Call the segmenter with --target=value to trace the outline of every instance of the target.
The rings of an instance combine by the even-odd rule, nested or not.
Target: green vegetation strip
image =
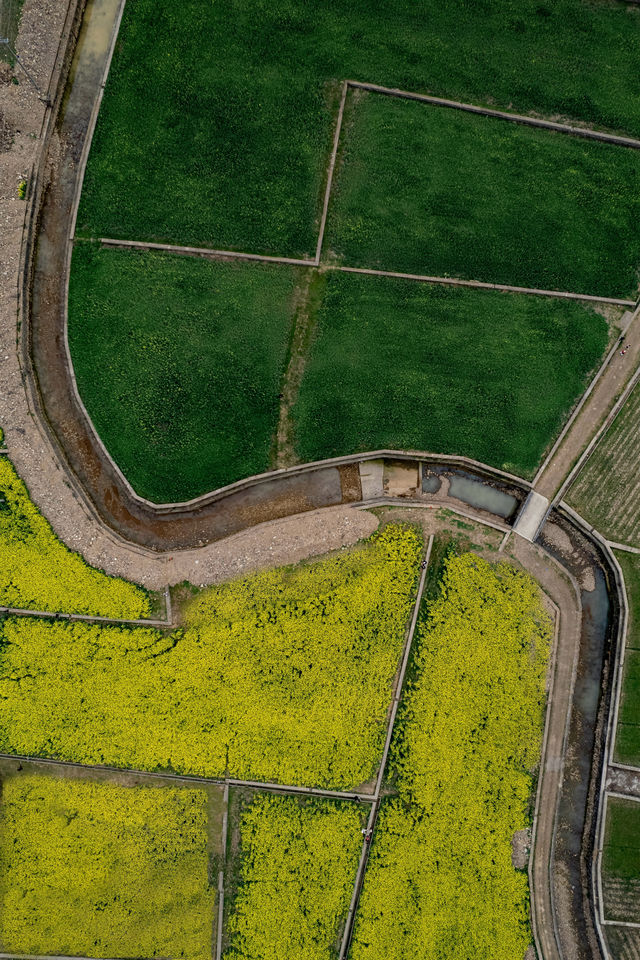
[[[241,263],[216,263],[174,255],[103,249],[87,244],[75,244],[69,304],[69,343],[80,395],[105,446],[139,495],[155,502],[182,502],[244,477],[267,470],[278,421],[280,387],[290,335],[294,291],[299,272],[291,268]]]
[[[640,923],[640,802],[627,801],[611,796],[607,800],[607,815],[602,866],[604,909],[606,919]]]
[[[505,563],[492,566],[474,554],[446,558],[440,596],[431,605],[419,631],[414,682],[409,690],[394,745],[393,759],[399,796],[383,802],[357,916],[351,955],[354,960],[414,960],[421,955],[436,960],[523,957],[530,942],[527,872],[515,870],[511,860],[513,833],[530,825],[534,775],[540,759],[546,670],[551,627],[541,605],[538,587],[529,578]]]
[[[11,777],[3,783],[0,831],[0,943],[5,952],[102,957],[187,957],[191,960],[210,960],[213,925],[214,892],[208,880],[207,823],[207,795],[193,789],[129,787],[28,775]]]
[[[224,954],[225,960],[316,960],[333,960],[340,926],[348,907],[362,843],[361,828],[361,812],[356,806],[324,801],[300,801],[289,798],[259,796],[243,812],[240,827],[240,884],[228,925],[230,947]]]
[[[172,769],[178,772],[319,786],[351,788],[370,779],[377,769],[384,740],[387,707],[411,609],[422,540],[414,529],[389,525],[363,547],[297,569],[283,568],[201,592],[185,612],[184,627],[167,636],[150,629],[103,628],[82,623],[61,623],[7,618],[1,626],[0,661],[0,751],[143,769]]]
[[[103,572],[89,567],[79,555],[71,552],[57,539],[50,526],[30,500],[24,484],[7,458],[0,456],[0,606],[55,612],[75,613],[106,617],[133,619],[150,616],[149,598],[145,591],[123,580],[106,576]]]
[[[350,96],[342,148],[342,165],[335,182],[324,248],[350,265],[616,297],[636,295],[640,242],[635,226],[640,215],[640,195],[635,185],[640,158],[635,151],[491,118],[377,94],[357,93]]]
[[[313,253],[341,81],[347,78],[552,117],[565,116],[579,122],[640,135],[640,106],[636,92],[640,73],[639,10],[622,3],[586,3],[581,0],[494,0],[452,8],[436,0],[399,4],[393,0],[336,0],[329,4],[304,4],[296,0],[222,0],[213,4],[199,0],[139,0],[127,6],[90,156],[79,214],[78,230],[92,236],[156,240],[293,256]]]
[[[620,762],[640,767],[640,556],[618,551],[616,557],[622,569],[629,606],[629,621],[626,642],[625,660],[623,670],[621,695],[615,743],[615,759]]]
[[[605,350],[608,335],[605,321],[590,309],[576,303],[490,292],[477,292],[392,279],[332,273],[328,276],[325,297],[319,311],[318,328],[294,412],[298,456],[304,461],[381,448],[425,450],[466,455],[521,475],[531,476]]]
[[[604,535],[614,541],[640,547],[640,384],[633,389],[615,420],[598,444],[565,497],[569,504]]]

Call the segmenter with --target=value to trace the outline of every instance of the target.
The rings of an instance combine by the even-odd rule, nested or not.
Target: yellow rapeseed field
[[[131,619],[149,615],[149,598],[143,590],[123,580],[109,576],[88,566],[80,556],[67,549],[56,537],[47,521],[41,516],[29,498],[26,487],[7,458],[3,455],[0,459],[0,606]]]
[[[529,925],[527,875],[511,866],[511,843],[514,833],[530,824],[528,808],[541,747],[545,677],[551,629],[533,580],[506,564],[493,566],[471,553],[447,560],[440,598],[434,602],[420,630],[415,682],[410,688],[393,755],[400,797],[383,804],[359,910],[352,953],[353,960],[459,960],[512,960],[523,957],[532,938]]]

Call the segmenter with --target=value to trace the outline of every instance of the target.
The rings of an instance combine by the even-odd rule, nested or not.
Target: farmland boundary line
[[[499,110],[425,94],[421,94],[371,83],[348,80],[347,86],[401,99],[406,99],[457,110],[496,119],[500,119],[527,126],[545,129],[582,138],[595,140],[633,149],[640,149],[640,140],[620,135],[559,122]]]
[[[564,426],[535,475],[532,482],[534,490],[555,455],[559,449],[585,404],[593,392],[597,384],[605,372],[619,348],[619,342],[617,337],[609,351],[587,388],[582,395]],[[635,315],[635,310],[625,326],[621,331],[621,335],[625,335]]]
[[[219,872],[218,877],[218,905],[216,935],[216,947],[215,956],[216,960],[221,960],[222,954],[223,929],[224,913],[224,872],[226,864],[228,823],[229,785],[228,782],[225,786],[223,798],[224,808],[223,812],[221,845],[222,853],[222,867]]]
[[[640,366],[631,377],[623,391],[589,443],[564,479],[552,502],[552,506],[559,503],[575,481],[602,438],[608,431],[614,422],[634,388],[640,380]]]
[[[602,924],[606,926],[618,926],[631,928],[640,929],[640,922],[636,922],[619,920],[612,920],[602,919]]]
[[[377,778],[373,804],[370,811],[351,899],[340,948],[339,960],[345,960],[351,943],[356,915],[369,857],[370,848],[380,807],[382,786],[395,726],[399,704],[402,698],[404,682],[419,614],[434,538],[432,533],[428,541],[426,552],[421,565],[421,572],[399,673],[395,687],[384,749]]]
[[[640,548],[632,546],[633,545],[624,544],[609,540],[608,543],[609,547],[613,550],[619,550],[624,552],[628,552],[636,554],[640,554]]]
[[[608,790],[606,796],[627,801],[633,802],[640,803],[640,795],[634,795],[614,790]]]
[[[105,248],[116,248],[164,252],[215,260],[220,259],[231,259],[297,266],[312,267],[319,265],[314,259],[292,258],[288,257],[218,249],[203,247],[185,246],[167,243],[132,240],[124,240],[108,238],[99,238],[99,243]],[[74,243],[90,242],[89,238],[74,238]]]
[[[342,85],[341,96],[334,137],[328,170],[327,180],[315,256],[315,263],[317,267],[320,263],[320,260],[328,214],[336,162],[339,146],[345,107],[348,90],[350,85],[348,81],[344,81]]]
[[[107,765],[20,754],[0,752],[0,759],[22,763],[59,767],[66,767],[81,771],[109,774],[126,774],[138,777],[190,784],[241,786],[270,793],[281,793],[296,796],[311,796],[329,799],[349,800],[360,803],[373,803],[375,798],[373,794],[283,784],[271,782],[209,777],[193,774],[181,774]]]
[[[34,610],[4,606],[0,606],[0,616],[30,617],[49,620],[94,623],[100,625],[143,627],[157,627],[162,628],[173,627],[170,596],[167,588],[165,595],[167,619],[137,618],[123,618],[107,617],[98,615]]]
[[[234,259],[318,268],[325,272],[340,272],[438,285],[463,287],[478,290],[485,290],[579,301],[625,307],[636,307],[636,301],[627,299],[579,293],[571,291],[532,288],[481,280],[422,274],[321,262],[317,260],[299,259],[250,253],[239,251],[224,251],[201,247],[192,247],[136,240],[120,240],[112,238],[100,238],[99,242],[104,247],[116,249],[135,249],[145,251],[161,251],[206,259]]]

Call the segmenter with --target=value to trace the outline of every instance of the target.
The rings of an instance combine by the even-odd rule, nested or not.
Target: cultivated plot
[[[186,611],[183,627],[168,635],[155,630],[7,618],[0,627],[0,751],[141,769],[171,769],[185,773],[350,789],[367,781],[377,772],[385,736],[388,705],[412,607],[422,539],[415,529],[390,524],[361,548],[294,569],[283,568],[203,591]]]
[[[630,616],[625,654],[620,702],[615,742],[615,759],[620,762],[640,767],[640,556],[619,551],[616,555],[622,568],[629,605]]]
[[[134,787],[28,774],[11,776],[3,782],[0,829],[0,944],[5,952],[46,955],[82,955],[94,957],[187,957],[191,960],[210,960],[213,932],[214,892],[208,879],[210,851],[207,842],[207,794],[199,790],[170,787]]]
[[[136,619],[150,614],[150,599],[146,591],[121,579],[110,577],[88,566],[79,554],[71,552],[55,535],[50,526],[31,501],[25,486],[7,457],[0,456],[0,606],[108,617]]]
[[[640,215],[640,154],[634,150],[433,105],[355,90],[348,96],[341,147],[341,160],[334,180],[325,244],[326,253],[349,265],[435,276],[449,276],[535,288],[562,290],[612,297],[636,296],[640,245],[636,225]]]
[[[622,3],[586,4],[580,0],[541,4],[535,0],[494,0],[479,7],[468,3],[452,16],[449,6],[432,0],[411,3],[336,0],[332,4],[310,5],[291,0],[204,3],[200,0],[141,0],[127,5],[89,160],[78,225],[84,235],[168,241],[293,256],[313,254],[340,83],[347,78],[547,116],[564,116],[600,127],[640,134],[640,109],[635,94],[640,67],[637,39],[640,12]]]
[[[268,469],[278,420],[280,387],[290,336],[298,271],[291,268],[241,263],[216,263],[180,256],[101,249],[89,244],[75,244],[69,303],[69,341],[79,390],[96,430],[137,494],[155,502],[184,501],[231,482]]]
[[[235,893],[229,900],[225,960],[281,958],[285,960],[332,960],[350,900],[362,843],[363,810],[356,804],[263,795],[255,797],[241,812],[236,849],[232,852]],[[229,859],[226,873],[231,873]]]
[[[610,796],[607,799],[607,813],[602,868],[605,919],[640,923],[640,803]]]
[[[399,280],[332,273],[328,275],[315,337],[293,416],[298,457],[304,461],[367,450],[386,448],[458,452],[523,475],[532,475],[546,446],[586,384],[607,342],[607,328],[603,318],[580,304],[489,292],[482,293]]]
[[[640,547],[640,384],[632,391],[614,422],[600,441],[568,492],[566,498],[570,505],[607,537],[614,541]]]
[[[396,730],[392,762],[398,796],[383,802],[360,903],[351,955],[354,960],[409,960],[418,956],[447,960],[453,957],[491,957],[502,960],[523,957],[532,939],[529,923],[527,874],[512,863],[513,835],[530,826],[533,773],[540,760],[550,628],[535,582],[506,564],[493,566],[474,554],[445,557],[441,592],[429,605],[419,631],[414,674]]]

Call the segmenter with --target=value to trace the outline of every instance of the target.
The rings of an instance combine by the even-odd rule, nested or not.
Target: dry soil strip
[[[564,478],[553,499],[554,504],[560,502],[596,448],[600,440],[607,432],[621,410],[633,389],[640,380],[640,367],[638,367],[617,400],[604,419],[596,432]],[[566,462],[573,454],[570,446],[568,454],[559,449],[554,461],[550,462],[544,476],[540,477],[539,483],[541,487],[546,483],[550,494],[552,485],[558,480],[553,480],[553,475],[558,476],[569,466]],[[605,391],[611,392],[604,376],[600,380],[600,386],[605,402],[608,398]],[[582,441],[584,427],[576,422],[576,433],[578,442]],[[593,411],[589,411],[589,417],[585,414],[587,421],[592,417]],[[609,370],[616,369],[609,365]],[[552,480],[547,480],[550,475]],[[640,311],[636,316],[640,316]]]
[[[346,960],[353,932],[355,918],[368,862],[371,839],[376,823],[379,810],[381,789],[392,740],[397,713],[402,696],[404,681],[419,613],[434,537],[433,533],[429,538],[425,557],[422,564],[421,574],[404,652],[395,690],[382,759],[377,778],[373,804],[369,816],[366,829],[367,833],[364,839],[350,905],[344,930],[340,949],[339,960]]]
[[[100,238],[99,242],[104,247],[128,249],[135,249],[145,251],[160,251],[215,260],[220,259],[232,259],[300,266],[316,266],[316,260],[283,257],[250,253],[239,251],[231,251],[144,241],[123,240],[107,238]],[[84,242],[76,238],[75,242]]]
[[[511,285],[456,278],[424,275],[357,267],[326,265],[325,269],[358,274],[407,280],[417,282],[466,287],[477,289],[532,295],[628,307],[635,307],[635,301],[584,294],[566,291],[560,291],[522,287]]]
[[[224,917],[224,869],[220,869],[218,879],[218,908],[216,934],[216,960],[221,960],[222,954],[223,923]],[[225,784],[223,800],[224,804],[221,847],[223,864],[226,864],[226,856],[228,821],[229,785]]]
[[[188,784],[195,783],[236,786],[242,786],[271,793],[280,793],[298,796],[315,796],[328,799],[341,799],[367,803],[374,803],[374,796],[353,791],[343,791],[282,784],[270,782],[209,777],[194,775],[142,770],[133,768],[119,767],[101,764],[95,764],[18,754],[0,753],[0,759],[31,764],[90,771],[97,771],[107,774],[127,774],[142,778],[147,778]]]
[[[433,96],[415,93],[394,88],[389,88],[376,84],[348,80],[347,84],[351,87],[389,96],[417,101],[489,117],[501,119],[528,126],[536,127],[634,149],[640,149],[640,140],[623,136],[529,116],[516,114]]]

